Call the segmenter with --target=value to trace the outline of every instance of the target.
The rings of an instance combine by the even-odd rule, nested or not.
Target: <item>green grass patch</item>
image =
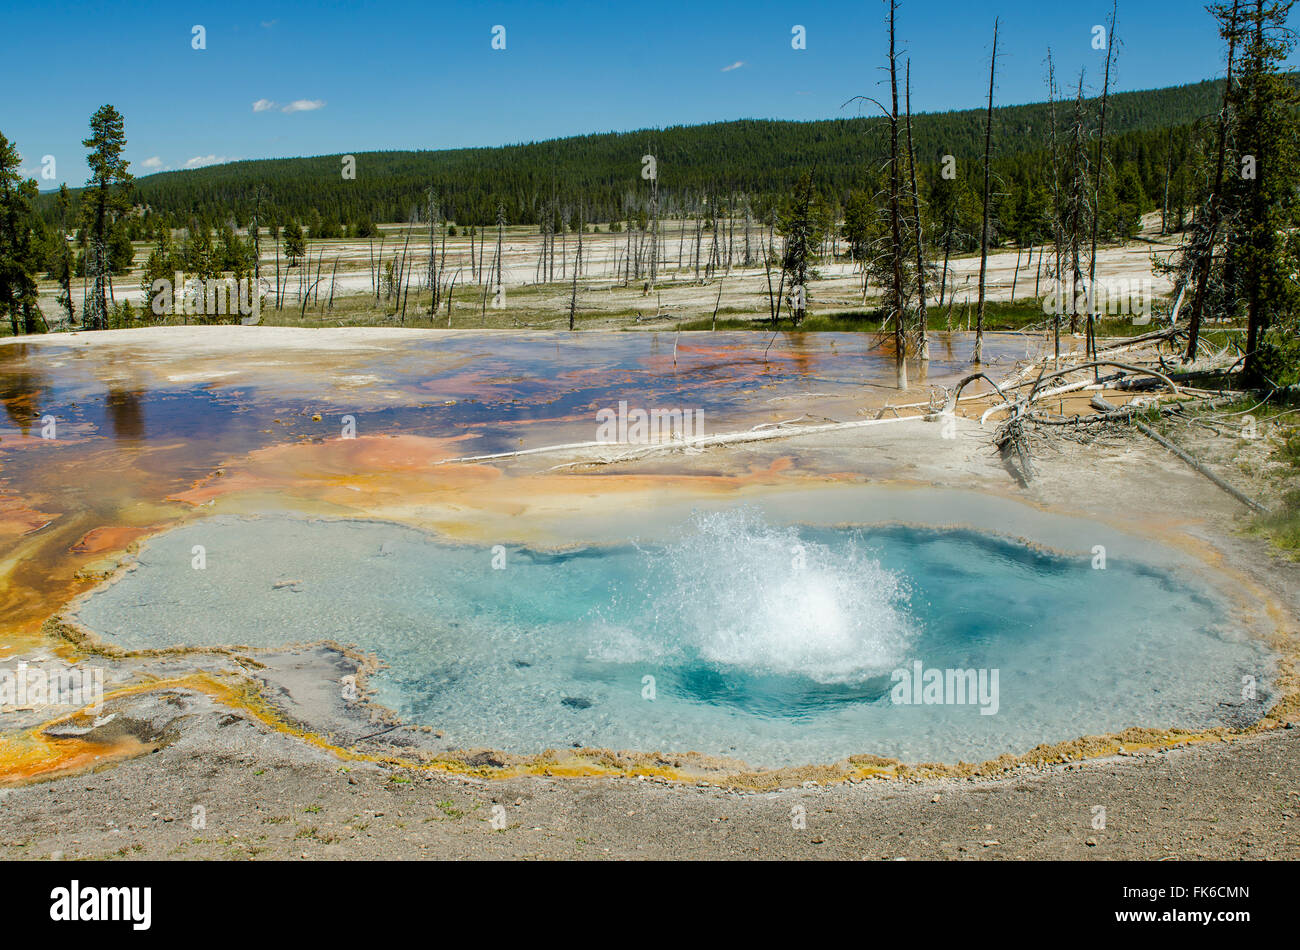
[[[811,311],[800,325],[795,326],[790,318],[783,317],[774,328],[771,319],[724,317],[720,313],[717,323],[717,330],[734,330],[820,332],[856,332],[879,333],[883,322],[883,313],[878,309],[820,313]],[[1044,328],[1050,325],[1051,316],[1044,313],[1040,302],[1032,299],[1015,301],[986,301],[984,327],[989,332],[1022,330],[1029,327]],[[976,305],[957,304],[952,307],[950,328],[947,304],[942,308],[932,304],[928,309],[928,329],[933,332],[974,330],[976,321]],[[1097,321],[1098,336],[1134,336],[1146,331],[1150,327],[1134,325],[1129,317],[1107,317]],[[678,322],[676,329],[684,331],[707,331],[713,327],[712,317]],[[1062,318],[1062,334],[1069,332],[1069,319]],[[1087,320],[1081,319],[1076,323],[1081,333]]]

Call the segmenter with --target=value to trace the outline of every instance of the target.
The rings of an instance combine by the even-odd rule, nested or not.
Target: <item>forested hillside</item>
[[[875,118],[849,118],[808,122],[748,120],[630,132],[595,134],[506,147],[424,151],[356,152],[356,179],[343,178],[341,156],[242,161],[194,170],[160,173],[135,180],[133,201],[172,226],[188,226],[194,218],[213,226],[247,223],[255,186],[266,188],[268,221],[298,221],[315,231],[352,230],[372,222],[406,222],[423,207],[429,187],[435,188],[443,217],[464,225],[495,223],[499,206],[510,224],[535,224],[548,213],[595,222],[623,221],[643,207],[648,189],[641,177],[641,156],[653,153],[658,161],[660,208],[665,213],[697,211],[705,197],[744,195],[757,218],[766,218],[792,190],[803,172],[813,171],[814,188],[831,207],[844,207],[855,189],[871,193],[886,145],[886,122]],[[1188,184],[1179,173],[1187,164],[1191,124],[1215,112],[1222,94],[1221,81],[1208,81],[1192,85],[1111,95],[1108,117],[1108,150],[1118,188],[1129,187],[1128,199],[1150,207],[1170,174],[1171,202],[1182,205]],[[995,168],[1002,181],[1007,220],[1025,188],[1046,188],[1049,105],[1042,103],[994,109]],[[914,116],[918,165],[934,171],[946,154],[955,157],[958,173],[978,167],[984,132],[983,109]],[[49,221],[56,212],[54,196],[42,195],[39,207]],[[1057,117],[1069,111],[1075,90],[1065,88]]]

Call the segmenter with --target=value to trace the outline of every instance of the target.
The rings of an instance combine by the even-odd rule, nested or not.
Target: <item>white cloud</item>
[[[204,156],[196,156],[192,157],[185,162],[185,168],[189,169],[198,168],[210,165],[225,163],[233,160],[224,156],[218,156],[214,154]]]
[[[742,67],[747,64],[743,61],[737,61],[732,64],[721,69],[722,72],[728,72]]]
[[[278,19],[273,19],[268,21],[261,21],[261,26],[266,29],[270,29],[278,23]]]
[[[163,168],[163,163],[159,156],[154,156],[144,160],[141,164],[144,168],[152,170],[158,170]]]
[[[280,110],[285,113],[290,113],[302,111],[313,111],[323,108],[326,104],[324,100],[313,100],[302,99],[291,102]]]
[[[275,108],[278,104],[273,101],[268,99],[263,98],[256,100],[252,105],[253,112],[258,112],[267,111]]]

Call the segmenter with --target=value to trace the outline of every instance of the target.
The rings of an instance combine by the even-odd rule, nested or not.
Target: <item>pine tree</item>
[[[1240,0],[1233,0],[1231,6],[1222,3],[1211,6],[1211,11],[1219,21],[1221,34],[1228,42],[1227,70],[1223,102],[1219,112],[1214,147],[1208,164],[1213,166],[1212,184],[1205,200],[1197,212],[1192,239],[1188,242],[1185,260],[1190,266],[1194,292],[1189,323],[1188,343],[1184,359],[1189,362],[1194,361],[1197,355],[1201,323],[1212,295],[1221,288],[1211,286],[1211,278],[1215,272],[1214,251],[1218,244],[1224,209],[1224,186],[1227,154],[1233,123],[1233,89],[1235,81],[1236,54],[1241,36]]]
[[[305,240],[302,228],[296,221],[291,221],[282,228],[284,254],[288,260],[287,266],[292,267],[305,252]]]
[[[31,207],[37,192],[35,180],[22,180],[18,171],[21,161],[18,150],[0,133],[0,317],[8,315],[12,334],[40,332],[45,325],[38,308],[36,278],[40,268],[40,246],[35,237],[39,221]]]
[[[1245,33],[1239,84],[1233,92],[1237,125],[1234,137],[1242,158],[1232,192],[1239,209],[1239,225],[1227,253],[1239,276],[1247,319],[1246,374],[1251,381],[1278,384],[1292,382],[1296,376],[1295,353],[1297,298],[1295,228],[1300,222],[1300,133],[1300,95],[1284,66],[1296,42],[1286,20],[1296,0],[1252,0],[1244,11]],[[1269,332],[1275,324],[1281,332]],[[1284,357],[1290,348],[1290,362]]]
[[[90,150],[87,160],[91,173],[83,200],[83,219],[88,228],[88,243],[87,264],[91,287],[84,324],[90,329],[107,329],[111,275],[110,240],[116,220],[129,209],[128,198],[132,177],[127,170],[128,163],[122,156],[126,143],[123,118],[112,105],[105,104],[96,111],[90,121],[91,135],[81,143]]]

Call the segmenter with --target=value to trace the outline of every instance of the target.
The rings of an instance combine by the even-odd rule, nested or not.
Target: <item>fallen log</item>
[[[1104,366],[1111,366],[1135,374],[1155,377],[1164,382],[1173,393],[1177,394],[1179,390],[1176,384],[1165,374],[1149,368],[1106,360],[1095,360],[1039,377],[1026,400],[1032,402],[1040,385],[1045,381],[1085,369]]]
[[[610,458],[581,459],[565,463],[554,468],[569,467],[588,464],[597,465],[635,460],[659,452],[667,452],[795,437],[804,435],[912,421],[924,421],[922,414],[885,419],[858,420],[809,425],[792,425],[788,423],[765,423],[750,430],[649,443],[615,442],[602,442],[596,441],[555,445],[476,456],[445,459],[432,463],[438,465],[492,461],[541,454],[552,454],[565,451],[608,450],[623,447],[631,450],[623,454]]]
[[[1269,514],[1269,509],[1229,484],[1189,454],[1130,415],[1130,421],[1138,430],[1170,451],[1198,472],[1243,504],[1252,509],[1263,514]],[[1091,401],[1092,405],[1106,413],[1112,413],[1121,411],[1098,394]]]
[[[1038,424],[1060,426],[1074,426],[1128,420],[1140,409],[1149,410],[1155,407],[1155,403],[1140,407],[1133,405],[1118,408],[1111,412],[1098,412],[1083,416],[1077,414],[1073,416],[1045,415],[1033,411],[1026,417]],[[1211,399],[1194,402],[1176,402],[1159,406],[1157,410],[1162,416],[1181,412],[1191,404],[1198,408],[1213,409],[1239,401],[1239,394],[1232,394],[1222,398]]]

